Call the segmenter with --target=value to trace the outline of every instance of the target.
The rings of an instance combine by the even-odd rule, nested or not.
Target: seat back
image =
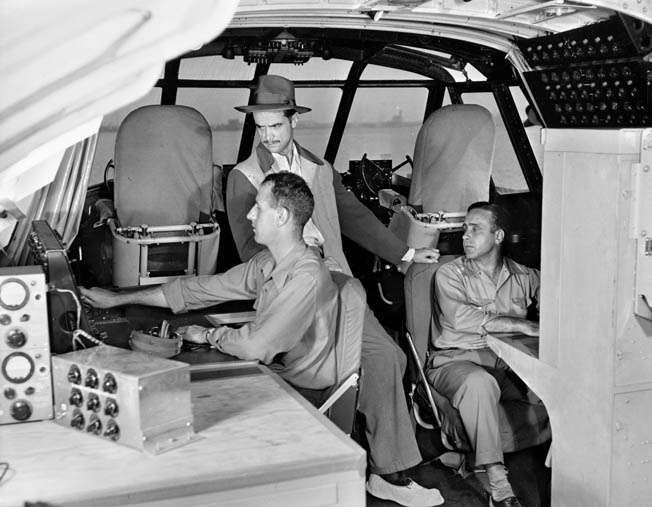
[[[420,208],[427,213],[442,210],[452,212],[465,211],[471,203],[481,200],[488,200],[489,182],[493,162],[495,139],[495,126],[490,112],[481,106],[469,104],[455,104],[442,107],[430,115],[423,124],[418,134],[415,146],[413,171],[409,197],[409,203]]]
[[[338,288],[338,303],[337,334],[335,342],[336,374],[337,381],[330,396],[318,410],[326,415],[343,431],[349,435],[352,431],[356,413],[361,372],[360,364],[364,318],[366,307],[366,296],[361,281],[339,272],[331,272],[332,277]]]
[[[125,287],[162,283],[177,277],[216,273],[220,232],[218,224],[210,219],[216,203],[221,182],[213,162],[211,129],[206,120],[197,110],[185,106],[157,105],[138,108],[129,114],[122,123],[116,136],[114,198],[115,218],[109,222],[113,248],[112,278],[114,286]]]
[[[455,255],[440,256],[439,262],[434,264],[412,264],[405,275],[404,285],[406,306],[406,338],[409,347],[408,356],[407,377],[411,386],[412,407],[418,424],[428,429],[436,429],[440,431],[442,444],[448,449],[460,452],[468,452],[470,447],[460,415],[447,398],[436,391],[429,383],[425,374],[425,370],[430,352],[436,339],[440,335],[435,296],[435,275],[440,266],[455,259]]]
[[[115,179],[114,206],[121,226],[138,226],[145,224],[152,226],[164,226],[186,224],[199,221],[201,211],[209,215],[212,207],[211,197],[214,184],[213,167],[212,138],[211,130],[205,118],[196,110],[187,106],[169,105],[151,105],[138,108],[130,113],[120,125],[115,142]]]

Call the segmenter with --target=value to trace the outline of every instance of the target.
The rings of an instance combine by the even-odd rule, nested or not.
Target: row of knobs
[[[86,405],[86,409],[93,412],[99,412],[101,408],[101,402],[99,396],[93,393],[89,393]],[[82,408],[84,403],[83,393],[78,388],[72,388],[69,400],[70,404],[76,407]],[[104,406],[104,414],[110,417],[117,417],[119,410],[118,405],[116,401],[112,399],[107,399]]]
[[[120,430],[118,425],[115,421],[111,419],[106,423],[106,427],[103,434],[102,432],[103,428],[101,419],[96,414],[92,414],[86,427],[86,432],[96,435],[101,435],[115,441],[119,440],[120,434]],[[85,425],[85,419],[84,415],[80,409],[75,409],[70,423],[71,427],[75,428],[79,430],[83,430]]]
[[[84,378],[81,371],[78,366],[72,365],[68,373],[67,378],[70,383],[77,385],[81,385],[83,379],[83,386],[93,389],[98,389],[100,385],[99,377],[96,371],[91,368],[88,369]],[[102,382],[102,390],[107,393],[114,394],[117,392],[118,387],[116,379],[111,373],[106,373]]]

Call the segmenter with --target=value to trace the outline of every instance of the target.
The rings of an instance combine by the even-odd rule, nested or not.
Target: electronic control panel
[[[156,454],[186,444],[193,439],[189,368],[187,364],[115,347],[104,345],[52,357],[52,367],[54,390],[55,422],[71,429],[151,453]]]
[[[48,419],[52,419],[52,389],[47,305],[45,276],[40,265],[20,267],[0,268],[0,424],[6,424]]]

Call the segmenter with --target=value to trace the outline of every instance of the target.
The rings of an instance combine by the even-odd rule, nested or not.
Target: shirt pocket
[[[512,297],[511,300],[511,311],[510,313],[514,316],[521,317],[525,317],[527,313],[527,309],[532,300],[526,297]]]

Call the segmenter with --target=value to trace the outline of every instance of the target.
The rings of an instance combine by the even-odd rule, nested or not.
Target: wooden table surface
[[[336,478],[348,471],[354,498],[364,500],[364,475],[366,463],[364,451],[336,428],[275,375],[262,366],[244,365],[232,373],[225,373],[192,382],[191,389],[196,440],[184,446],[159,455],[151,455],[47,421],[0,426],[0,461],[8,462],[11,467],[0,484],[0,506],[22,506],[25,501],[40,501],[55,505],[131,505],[144,502],[148,505],[223,505],[212,500],[207,503],[196,503],[183,498],[188,496],[247,489],[331,474]],[[338,503],[313,503],[306,500],[291,505],[343,505]],[[255,505],[236,502],[232,505]]]

